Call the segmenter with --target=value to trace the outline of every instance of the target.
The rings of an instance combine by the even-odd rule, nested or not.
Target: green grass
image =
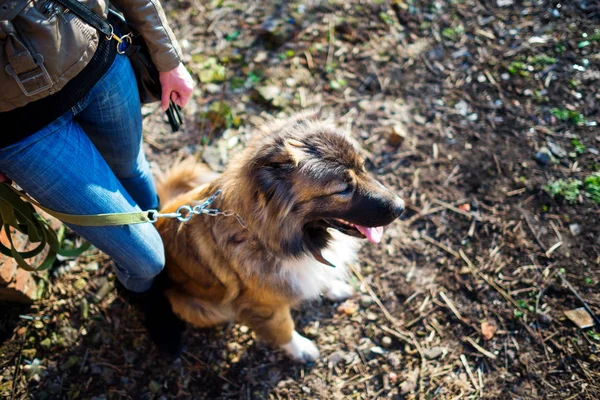
[[[582,185],[581,181],[577,179],[572,179],[566,180],[561,179],[554,181],[550,182],[542,188],[553,197],[561,197],[565,199],[568,203],[573,204],[577,202],[580,193],[580,189]]]
[[[590,199],[600,205],[600,172],[597,172],[589,176],[584,179],[585,191],[587,195]]]
[[[584,178],[583,182],[578,179],[567,179],[569,180],[560,179],[548,182],[547,184],[543,186],[543,190],[545,191],[554,198],[562,198],[569,203],[572,204],[576,203],[583,189],[586,196],[596,203],[600,205],[600,172],[596,172]]]
[[[463,25],[459,25],[457,26],[443,29],[442,31],[442,35],[446,38],[453,41],[457,40],[465,31]]]
[[[566,109],[552,108],[550,111],[551,114],[561,121],[567,122],[571,122],[575,124],[581,124],[585,122],[585,118],[582,114],[577,111],[568,110]]]

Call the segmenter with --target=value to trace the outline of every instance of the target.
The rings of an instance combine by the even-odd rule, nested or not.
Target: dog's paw
[[[345,300],[349,298],[353,295],[354,291],[352,287],[348,284],[342,281],[334,280],[328,284],[328,286],[322,294],[328,299],[335,302]]]
[[[297,331],[292,332],[292,338],[290,342],[281,346],[281,347],[293,360],[304,363],[310,363],[316,361],[320,355],[318,348],[312,341],[300,335]]]

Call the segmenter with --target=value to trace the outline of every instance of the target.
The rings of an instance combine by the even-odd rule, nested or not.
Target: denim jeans
[[[142,121],[139,98],[133,71],[127,57],[123,55],[118,55],[108,71],[84,98],[70,110],[41,130],[13,145],[0,149],[0,170],[43,205],[60,212],[75,214],[91,214],[128,212],[157,208],[158,200],[153,180],[142,147]],[[163,269],[165,260],[163,244],[157,231],[151,223],[134,225],[107,227],[89,227],[69,225],[71,229],[114,259],[117,277],[127,289],[137,292],[143,292],[149,289],[155,276]]]

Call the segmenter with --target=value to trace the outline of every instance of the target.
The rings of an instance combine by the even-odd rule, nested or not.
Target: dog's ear
[[[301,161],[307,157],[307,153],[305,151],[305,147],[303,143],[295,139],[288,139],[284,144],[286,151],[289,156],[289,158],[295,166],[299,165]]]

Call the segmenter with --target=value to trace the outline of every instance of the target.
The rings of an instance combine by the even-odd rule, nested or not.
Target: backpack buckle
[[[33,60],[38,67],[30,71],[19,74],[16,73],[11,64],[8,64],[5,68],[6,72],[13,77],[24,94],[29,97],[37,94],[49,89],[53,86],[52,80],[44,64],[44,57],[40,54],[33,55]]]

